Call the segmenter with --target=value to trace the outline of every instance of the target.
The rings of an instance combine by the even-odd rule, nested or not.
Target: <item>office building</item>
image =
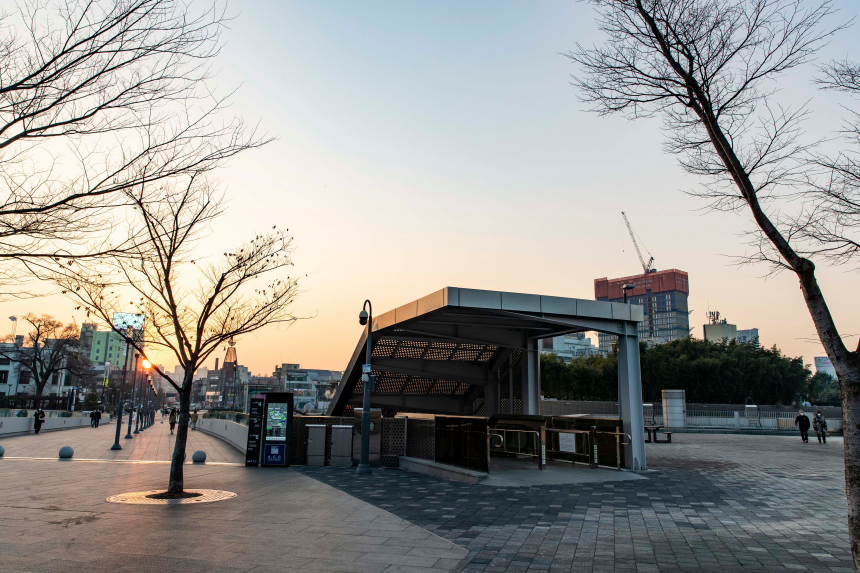
[[[689,286],[688,273],[677,269],[669,269],[613,279],[603,278],[595,279],[595,300],[611,302],[624,302],[624,285],[634,285],[627,293],[627,303],[643,306],[644,319],[638,326],[639,338],[650,344],[658,344],[685,338],[690,335],[688,306]],[[602,333],[598,335],[600,352],[609,352],[616,340],[616,336]]]
[[[737,341],[740,343],[754,343],[758,346],[760,343],[759,336],[759,332],[757,328],[750,329],[738,330],[737,335]]]
[[[567,363],[575,359],[591,356],[603,354],[598,347],[593,345],[591,338],[586,338],[584,332],[580,332],[549,338],[541,339],[539,346],[540,353],[545,355],[554,354]]]
[[[704,339],[713,342],[730,341],[735,340],[739,343],[753,343],[759,347],[759,332],[757,328],[739,330],[736,325],[728,323],[726,318],[721,318],[719,311],[709,311],[708,314],[709,323],[703,326]]]

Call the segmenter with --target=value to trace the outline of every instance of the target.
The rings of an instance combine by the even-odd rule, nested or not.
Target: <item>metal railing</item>
[[[622,446],[629,445],[631,441],[629,434],[618,432],[598,431],[594,428],[585,430],[542,428],[540,432],[535,430],[520,430],[493,428],[488,431],[490,453],[503,454],[537,459],[539,469],[543,470],[547,460],[559,456],[569,456],[574,466],[578,460],[592,468],[598,468],[598,453],[597,438],[598,434],[615,436],[615,466],[617,470],[622,470]],[[561,434],[583,436],[583,451],[561,449]],[[557,450],[554,446],[557,442],[559,446]],[[524,437],[526,446],[523,447]]]

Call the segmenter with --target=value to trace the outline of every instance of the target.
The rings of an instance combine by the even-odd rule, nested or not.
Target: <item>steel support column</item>
[[[525,350],[521,359],[522,375],[522,413],[529,415],[540,415],[539,361],[540,357],[538,350],[538,340],[533,338],[528,338],[525,343]]]
[[[488,418],[496,414],[500,413],[499,404],[499,382],[497,378],[494,374],[491,374],[491,378],[484,388],[484,416]]]
[[[623,325],[625,333],[618,336],[618,356],[619,400],[623,417],[622,422],[624,432],[630,436],[630,443],[624,447],[625,466],[630,469],[639,470],[647,468],[645,454],[643,406],[638,333],[636,323],[626,321]]]

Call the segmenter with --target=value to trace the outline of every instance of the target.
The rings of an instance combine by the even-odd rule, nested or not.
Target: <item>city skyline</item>
[[[218,222],[204,250],[217,254],[237,239],[276,224],[289,228],[296,241],[295,265],[305,290],[294,308],[303,319],[286,329],[269,328],[238,340],[241,361],[254,372],[265,372],[280,363],[300,363],[316,368],[343,370],[362,332],[356,317],[365,298],[371,298],[377,315],[448,285],[593,299],[593,278],[635,275],[641,269],[620,214],[623,209],[655,260],[657,270],[682,268],[691,276],[690,321],[693,336],[701,339],[708,309],[717,309],[734,324],[759,328],[764,346],[778,345],[789,356],[803,356],[806,364],[823,353],[793,276],[784,273],[764,280],[765,267],[734,267],[732,258],[747,249],[739,234],[750,228],[747,216],[701,212],[705,204],[683,193],[698,186],[664,150],[657,122],[631,122],[586,113],[569,81],[576,68],[561,54],[582,44],[600,41],[590,8],[583,4],[498,5],[396,6],[241,2],[225,38],[216,85],[224,93],[240,85],[232,109],[279,140],[239,157],[222,170],[231,217]],[[832,136],[842,125],[844,97],[819,92],[809,79],[815,70],[807,65],[801,75],[789,75],[783,87],[788,102],[810,100],[809,137]],[[850,269],[821,266],[818,278],[849,345],[856,345],[860,312],[852,302],[857,278]],[[59,297],[2,302],[6,316],[45,311],[64,321],[87,319],[72,301]],[[821,55],[822,61],[859,52],[860,43],[850,31],[837,35]],[[846,1],[835,3],[845,19],[860,14],[859,7]],[[158,353],[152,361],[172,367],[176,360]]]

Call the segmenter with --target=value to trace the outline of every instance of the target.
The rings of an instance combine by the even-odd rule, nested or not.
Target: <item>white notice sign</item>
[[[567,452],[576,453],[576,434],[570,433],[561,433],[561,431],[558,435],[559,439],[559,449],[563,452]]]

